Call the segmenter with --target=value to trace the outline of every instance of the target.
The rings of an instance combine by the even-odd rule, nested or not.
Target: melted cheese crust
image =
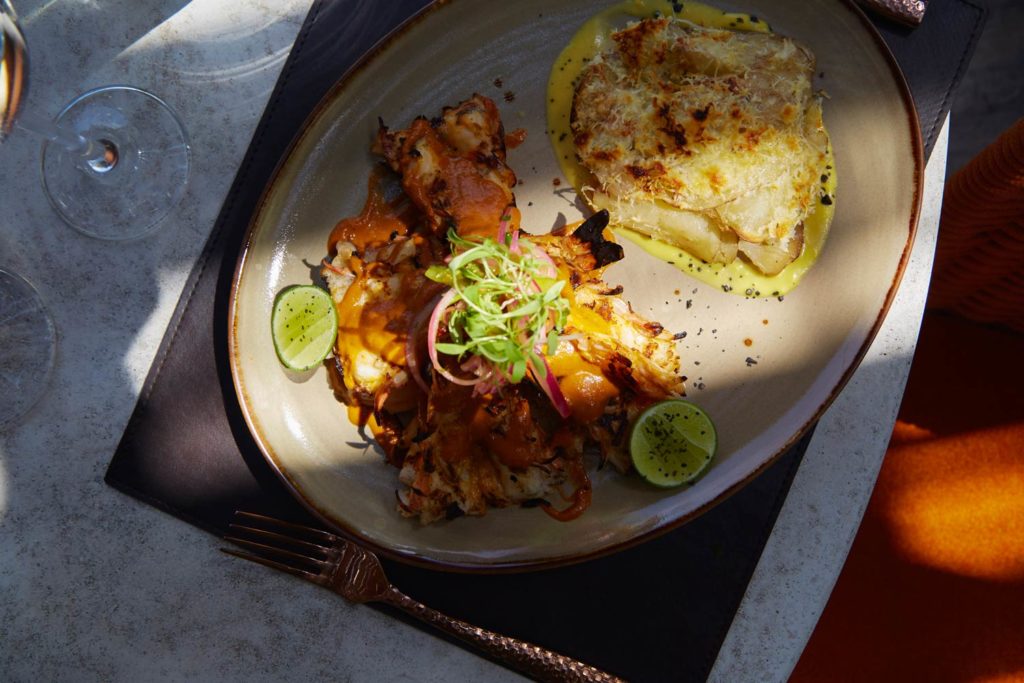
[[[820,100],[813,90],[814,55],[793,40],[770,33],[752,33],[706,28],[671,19],[644,20],[612,35],[616,47],[598,56],[583,72],[575,93],[571,126],[577,154],[599,183],[589,197],[595,206],[609,208],[619,222],[657,238],[681,246],[706,261],[728,263],[741,253],[764,273],[777,273],[801,253],[803,221],[817,205],[821,177],[825,174],[829,142],[821,117]]]

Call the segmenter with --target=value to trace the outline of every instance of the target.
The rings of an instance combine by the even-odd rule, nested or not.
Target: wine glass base
[[[0,429],[13,423],[31,410],[45,393],[56,358],[57,334],[55,325],[36,290],[21,277],[0,268],[0,349],[4,349],[0,356]]]
[[[180,201],[187,185],[190,169],[190,150],[187,136],[178,118],[166,103],[150,93],[128,86],[108,86],[85,93],[70,103],[57,117],[57,124],[73,131],[88,140],[99,141],[114,151],[107,160],[114,162],[100,164],[55,142],[46,143],[43,149],[42,168],[44,188],[54,208],[71,227],[91,237],[107,240],[135,239],[150,233]]]

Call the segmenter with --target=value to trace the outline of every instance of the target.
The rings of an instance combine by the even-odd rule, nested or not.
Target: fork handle
[[[862,8],[903,24],[910,27],[914,27],[920,24],[923,19],[927,6],[927,0],[857,0]]]
[[[405,595],[392,586],[380,599],[384,602],[399,608],[424,622],[474,645],[490,656],[539,681],[618,683],[624,683],[621,679],[579,661],[524,641],[501,635],[447,616]]]

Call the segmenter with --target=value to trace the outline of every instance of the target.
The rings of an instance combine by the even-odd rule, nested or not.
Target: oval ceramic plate
[[[573,523],[556,522],[537,509],[494,510],[483,518],[462,518],[425,527],[396,513],[397,472],[366,444],[332,395],[323,368],[309,377],[290,377],[277,362],[270,336],[270,310],[276,293],[290,284],[310,282],[310,267],[325,255],[327,236],[338,219],[360,211],[373,158],[368,150],[379,118],[397,128],[479,92],[497,101],[507,129],[526,128],[527,141],[510,153],[509,161],[523,182],[516,190],[526,229],[539,233],[580,215],[565,187],[545,132],[545,88],[551,64],[578,27],[603,4],[587,0],[522,0],[512,3],[456,0],[435,5],[404,26],[339,82],[305,126],[267,190],[237,269],[231,312],[231,364],[236,387],[248,424],[269,462],[305,504],[328,523],[393,557],[444,568],[490,570],[543,566],[585,559],[630,545],[692,518],[750,481],[809,428],[849,378],[882,321],[900,279],[916,226],[923,163],[917,120],[905,83],[881,40],[858,11],[838,0],[749,0],[733,7],[766,18],[777,32],[799,39],[816,53],[826,94],[825,118],[833,140],[839,181],[834,224],[821,258],[799,287],[783,299],[747,299],[703,285],[624,241],[626,259],[608,269],[607,280],[622,284],[635,309],[687,337],[679,343],[690,397],[716,419],[721,449],[708,473],[692,487],[665,491],[606,469],[594,475],[593,507]]]

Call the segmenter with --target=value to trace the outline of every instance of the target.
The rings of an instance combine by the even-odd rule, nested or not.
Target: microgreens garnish
[[[569,314],[569,303],[562,294],[566,282],[558,278],[554,264],[541,249],[514,231],[509,235],[500,229],[498,241],[488,238],[473,240],[449,233],[453,254],[446,265],[434,265],[427,269],[426,278],[451,286],[435,307],[428,331],[428,350],[435,368],[445,377],[460,384],[476,384],[479,391],[487,391],[505,382],[518,383],[530,372],[547,393],[553,382],[542,351],[553,354]],[[438,353],[458,357],[463,371],[471,373],[473,377],[455,377],[438,360]],[[436,340],[442,324],[446,326],[448,339],[442,342]],[[561,413],[560,401],[553,398]]]

